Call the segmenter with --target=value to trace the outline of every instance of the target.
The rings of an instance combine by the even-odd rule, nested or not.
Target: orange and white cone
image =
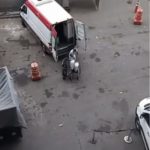
[[[143,14],[143,9],[140,7],[139,6],[135,14],[134,19],[133,21],[135,25],[141,25],[143,22],[142,16]]]
[[[39,66],[37,62],[33,62],[32,64],[31,62],[31,77],[33,81],[36,81],[41,79],[41,74],[39,68]]]

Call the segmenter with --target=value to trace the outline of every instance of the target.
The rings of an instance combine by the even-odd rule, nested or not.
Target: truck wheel
[[[22,19],[21,22],[22,22],[22,26],[25,27],[26,27],[25,21]]]
[[[18,138],[22,138],[23,134],[22,136],[22,129],[21,128],[17,128],[16,131],[16,135]]]
[[[22,138],[23,137],[22,132],[22,131],[21,129],[18,135],[18,137]]]
[[[41,42],[42,49],[44,53],[48,55],[49,54],[45,45]]]
[[[136,115],[135,121],[135,125],[138,130],[140,130],[140,125],[138,117]]]

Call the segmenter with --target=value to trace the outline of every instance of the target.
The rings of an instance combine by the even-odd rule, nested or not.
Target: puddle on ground
[[[118,102],[119,101],[114,101],[112,104],[113,109],[118,110],[120,110],[123,114],[127,114],[129,110],[129,106],[127,100],[126,99],[122,99],[122,100]]]
[[[77,125],[78,130],[84,133],[88,131],[88,127],[84,122],[80,121],[79,121]]]
[[[22,36],[20,36],[19,39],[7,38],[8,43],[9,42],[13,42],[18,43],[24,48],[29,49],[30,46],[36,46],[40,44],[38,43],[29,43],[31,42],[27,39],[26,39]]]
[[[42,102],[44,103],[38,104],[36,101],[32,96],[27,95],[27,93],[23,91],[22,91],[18,93],[20,94],[19,95],[23,98],[22,104],[24,113],[26,114],[26,119],[27,123],[31,126],[35,126],[39,125],[42,126],[46,124],[47,124],[47,120],[46,120],[42,110],[43,109],[41,108],[46,106],[46,103]]]
[[[97,89],[99,90],[99,93],[105,93],[105,89],[101,88]]]
[[[62,94],[58,96],[61,97],[65,97],[65,98],[69,97],[69,92],[65,91],[62,91]]]
[[[104,125],[99,125],[101,126],[97,129],[96,130],[96,131],[101,132],[110,132],[111,130],[111,125],[110,124],[106,124]]]
[[[132,51],[131,54],[131,55],[140,56],[141,52],[137,51],[139,52]]]
[[[22,87],[28,84],[28,83],[30,79],[28,77],[28,69],[26,68],[21,68],[19,69],[11,70],[10,73],[13,78],[15,83],[20,86]]]
[[[99,63],[97,62],[101,62],[101,59],[100,58],[96,58],[95,61],[95,62]]]
[[[120,56],[120,53],[119,52],[115,52],[114,55],[115,58]]]
[[[115,42],[112,42],[112,45],[117,45],[117,42],[113,41]]]
[[[146,70],[150,69],[150,66],[145,67],[141,68],[142,70]]]
[[[117,130],[122,129],[122,128],[124,124],[124,118],[122,116],[121,119],[116,121],[117,124],[116,129]]]
[[[141,34],[148,34],[150,32],[148,31],[139,31],[136,33]]]
[[[112,28],[117,28],[118,26],[117,25],[113,25]]]
[[[90,56],[90,59],[94,59],[96,57],[96,53],[91,53],[93,54],[90,54],[89,58]]]
[[[111,35],[115,38],[120,38],[124,37],[124,34],[120,33],[115,33],[117,34],[113,34]]]
[[[26,61],[30,61],[31,57],[31,55],[27,55],[27,57]]]
[[[47,89],[45,89],[44,92],[45,92],[45,96],[48,98],[49,98],[54,95],[53,94],[53,93]]]
[[[44,102],[40,103],[40,105],[43,109],[47,104],[47,102]]]
[[[97,121],[99,121],[99,123],[111,124],[111,121],[109,121],[101,118]]]
[[[86,88],[86,86],[80,86],[82,87],[77,87],[76,90],[81,90]]]
[[[131,0],[127,0],[127,4],[132,4],[133,1]]]
[[[0,54],[1,56],[5,56],[6,54],[6,50],[0,50]]]
[[[88,26],[88,28],[91,30],[93,30],[97,27],[93,26]]]
[[[76,93],[73,93],[72,97],[73,95],[73,99],[77,100],[78,99],[80,95]]]

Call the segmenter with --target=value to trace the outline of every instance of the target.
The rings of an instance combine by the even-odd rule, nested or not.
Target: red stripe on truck
[[[51,31],[53,36],[56,37],[57,36],[57,32],[56,31],[52,25],[47,19],[46,17],[42,15],[42,14],[30,1],[26,0],[25,5],[35,14],[46,27]]]

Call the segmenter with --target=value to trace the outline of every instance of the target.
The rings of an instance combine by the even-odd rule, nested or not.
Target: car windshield
[[[150,126],[150,114],[146,113],[144,113],[143,116],[145,119],[148,125]]]
[[[149,115],[148,124],[150,128],[150,113]]]
[[[145,105],[144,108],[145,110],[150,111],[150,103],[149,103]]]

